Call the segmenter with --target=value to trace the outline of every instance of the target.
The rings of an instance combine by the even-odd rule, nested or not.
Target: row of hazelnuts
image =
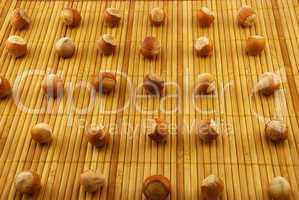
[[[25,55],[27,51],[27,43],[22,37],[14,35],[9,37],[6,43],[6,49],[9,54],[15,57],[21,57]],[[148,36],[143,41],[139,52],[146,58],[152,59],[157,57],[161,51],[161,45],[156,37]],[[265,47],[265,37],[258,35],[251,35],[246,41],[246,46],[245,50],[248,55],[254,56],[260,54]],[[55,50],[60,57],[67,58],[72,57],[75,51],[75,45],[71,39],[67,37],[62,37],[55,43]],[[117,46],[117,42],[113,35],[109,34],[103,34],[101,38],[96,43],[97,48],[102,54],[107,55],[113,54]],[[257,16],[251,7],[247,6],[243,6],[239,11],[237,19],[239,25],[243,27],[249,27],[253,25]],[[210,56],[213,51],[213,45],[208,37],[204,36],[197,39],[194,46],[197,55],[203,57]],[[29,26],[30,22],[29,18],[23,10],[19,8],[13,11],[11,19],[11,25],[17,29],[23,29]],[[80,13],[72,8],[65,8],[62,12],[61,16],[65,24],[71,27],[79,26],[81,19]],[[114,27],[120,23],[121,17],[120,11],[115,8],[106,8],[104,16],[104,20],[109,26]],[[214,13],[204,6],[199,11],[197,16],[200,26],[207,27],[211,25],[214,21]],[[149,16],[152,24],[158,26],[164,23],[165,17],[165,13],[162,8],[156,7],[151,10]]]
[[[170,180],[166,177],[162,175],[153,175],[146,178],[143,183],[142,188],[142,192],[147,200],[165,200],[169,196],[171,189],[171,184]],[[39,191],[42,186],[40,176],[36,173],[32,171],[23,171],[18,173],[15,179],[15,186],[17,191],[24,194],[33,194]],[[203,199],[214,200],[219,198],[222,196],[224,189],[224,183],[221,178],[213,174],[211,174],[204,179],[201,184],[200,188],[202,195]],[[80,176],[79,180],[80,184],[86,192],[94,193],[102,189],[106,184],[106,180],[104,175],[93,170],[85,170]],[[277,176],[272,179],[268,186],[268,193],[270,197],[275,200],[284,200],[289,198],[291,191],[291,187],[287,179],[281,176]]]

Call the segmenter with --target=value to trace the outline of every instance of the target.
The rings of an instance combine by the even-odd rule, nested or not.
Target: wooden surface
[[[225,183],[224,199],[267,199],[267,185],[274,176],[285,176],[290,182],[292,189],[292,199],[299,199],[299,163],[298,159],[299,139],[299,96],[298,92],[299,76],[298,40],[299,4],[297,0],[258,0],[148,1],[13,1],[2,0],[0,7],[0,64],[0,73],[8,78],[14,85],[15,98],[0,101],[0,199],[10,199],[29,198],[16,193],[13,180],[19,171],[30,169],[40,174],[43,186],[40,192],[34,196],[41,199],[142,199],[141,189],[144,178],[154,174],[163,174],[171,180],[171,199],[201,199],[200,186],[202,180],[211,173],[219,175]],[[141,89],[131,89],[124,77],[119,76],[116,91],[107,97],[96,94],[95,101],[89,88],[85,87],[93,74],[107,70],[125,74],[135,88],[141,84],[146,73],[153,72],[159,74],[167,81],[176,83],[179,88],[168,86],[165,93],[179,96],[161,100],[152,98],[139,98],[132,96],[132,91],[139,95],[144,93]],[[36,70],[42,74],[50,71],[59,73],[65,81],[67,93],[61,100],[54,101],[45,97],[40,86],[43,75],[27,75]],[[265,71],[275,71],[281,75],[283,82],[282,89],[276,93],[274,97],[251,97],[251,91],[259,76]],[[264,136],[264,122],[270,118],[284,118],[289,126],[289,139],[284,143],[278,146],[268,142]],[[112,137],[108,147],[101,149],[93,148],[84,138],[84,126],[91,123],[102,123],[111,130]],[[146,135],[146,127],[148,120],[156,116],[162,116],[171,124],[172,128],[166,145],[155,145]],[[85,169],[94,169],[103,173],[107,179],[108,183],[101,192],[91,195],[85,193],[79,185],[78,177]],[[210,72],[217,77],[217,95],[213,98],[200,98],[194,100],[192,93],[197,75],[204,72]],[[220,137],[210,145],[201,142],[192,128],[197,121],[212,116],[221,127]],[[162,55],[155,61],[144,60],[139,53],[140,42],[147,35],[157,36],[162,45]],[[13,34],[19,35],[27,39],[29,52],[24,58],[14,59],[8,56],[4,49],[6,39]],[[50,146],[40,146],[30,139],[30,130],[33,125],[42,121],[50,124],[53,128],[54,140]],[[258,17],[256,26],[250,29],[241,29],[236,26],[235,20],[238,9],[242,4],[249,4],[256,10]],[[111,33],[116,36],[119,45],[115,55],[108,57],[103,57],[96,51],[95,41],[104,33]],[[251,34],[265,35],[267,43],[266,48],[260,57],[247,57],[244,52],[244,41]],[[70,36],[78,47],[72,59],[59,59],[52,48],[56,40],[63,36]],[[28,30],[14,31],[9,24],[9,12],[18,7],[24,8],[33,22]],[[209,36],[214,42],[215,52],[209,59],[198,58],[193,51],[193,45],[196,38],[203,35]],[[72,6],[80,10],[83,20],[78,28],[72,29],[65,27],[59,18],[60,11],[66,6]],[[216,22],[211,28],[203,29],[198,26],[195,19],[196,11],[203,5],[210,7],[216,14]],[[122,13],[122,21],[120,27],[112,29],[105,26],[103,22],[103,10],[110,6],[118,7]],[[157,5],[163,6],[167,14],[166,24],[158,29],[149,24],[148,15],[149,9]],[[118,112],[108,112],[119,108],[125,108]],[[23,106],[15,102],[17,96]]]

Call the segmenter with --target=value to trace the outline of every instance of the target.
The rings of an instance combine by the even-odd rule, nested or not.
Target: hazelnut
[[[30,23],[30,20],[25,11],[19,8],[18,8],[14,10],[13,10],[11,15],[10,22],[10,23],[15,29],[20,30],[24,29],[28,27]]]
[[[148,136],[153,140],[158,143],[165,143],[168,135],[168,126],[167,122],[163,119],[159,118],[155,118],[154,120],[154,124],[151,127],[151,128],[150,132]]]
[[[197,131],[200,138],[203,142],[207,142],[208,143],[214,140],[218,137],[217,127],[215,121],[212,119],[204,119],[206,120],[201,120],[198,125]]]
[[[75,51],[75,46],[73,42],[70,38],[66,37],[62,37],[56,42],[55,46],[55,50],[59,56],[63,57],[64,58],[68,58],[72,57]]]
[[[280,78],[276,73],[272,72],[265,72],[265,73],[261,75],[260,79],[255,87],[253,92],[256,93],[260,93],[267,96],[274,94],[274,93],[278,88],[279,90],[280,84]]]
[[[159,7],[154,7],[156,8],[152,8],[149,15],[151,23],[153,24],[151,25],[155,25],[158,26],[164,23],[165,15],[164,11],[163,9]]]
[[[164,80],[163,82],[162,78],[155,74],[147,74],[144,79],[143,84],[143,86],[145,90],[148,94],[152,94],[154,95],[161,96],[164,88]]]
[[[21,171],[23,172],[18,173],[16,177],[15,178],[15,186],[17,191],[22,193],[31,194],[32,194],[38,191],[41,187],[41,181],[39,176],[37,173],[30,171]]]
[[[0,76],[0,96],[1,100],[3,98],[5,98],[11,95],[12,91],[12,90],[9,80],[2,76]]]
[[[161,50],[161,46],[158,40],[154,37],[145,37],[145,38],[142,44],[140,49],[140,53],[146,58],[152,59],[156,57],[160,54]]]
[[[198,80],[196,91],[197,94],[202,94],[206,95],[214,93],[216,89],[215,82],[215,78],[209,73],[203,73],[199,75]]]
[[[142,189],[144,196],[145,194],[146,199],[153,200],[163,200],[167,198],[170,192],[171,187],[170,180],[162,175],[154,175],[145,179],[143,185]]]
[[[81,21],[81,17],[80,13],[76,9],[70,8],[65,8],[62,10],[61,17],[64,23],[65,24],[71,27],[75,27],[79,25]]]
[[[121,18],[121,14],[119,10],[115,8],[107,8],[105,11],[104,15],[104,19],[105,23],[111,27],[113,27],[117,26],[120,22]]]
[[[271,120],[267,122],[265,126],[265,133],[267,138],[274,142],[282,142],[287,139],[288,135],[288,128],[285,122],[281,120]]]
[[[88,170],[84,172],[80,175],[80,183],[84,188],[85,191],[90,192],[95,192],[100,189],[106,184],[106,180],[104,176],[105,175],[99,174],[97,173],[92,170]]]
[[[198,56],[205,57],[210,56],[212,54],[213,50],[213,45],[211,41],[206,37],[201,37],[197,39],[195,43],[195,51],[196,51]]]
[[[218,177],[215,175],[210,175],[204,179],[201,185],[201,190],[203,198],[207,199],[211,199],[212,200],[217,199],[222,195],[224,188],[224,184],[222,180]]]
[[[237,20],[238,25],[242,27],[251,27],[255,22],[256,18],[256,14],[250,6],[244,6],[242,7],[241,7],[238,13]]]
[[[8,38],[6,42],[6,49],[8,53],[12,56],[18,58],[16,57],[21,57],[25,55],[27,51],[27,46],[26,42],[22,37],[13,35]]]
[[[91,82],[96,91],[103,93],[108,93],[112,92],[115,88],[116,82],[116,78],[114,74],[110,72],[102,72],[97,75],[93,77],[92,82]]]
[[[85,134],[86,137],[88,142],[95,146],[99,148],[103,147],[109,142],[110,136],[109,132],[101,125],[92,125],[88,127],[87,128]]]
[[[37,123],[31,130],[31,135],[32,139],[41,144],[43,144],[50,143],[52,140],[52,130],[50,126],[48,124],[44,123]]]
[[[209,27],[214,21],[214,14],[211,10],[206,7],[202,7],[198,12],[197,14],[198,22],[201,27]]]
[[[113,54],[116,48],[117,44],[117,42],[113,36],[109,34],[103,34],[101,38],[97,42],[97,47],[100,52],[105,55],[109,55]]]
[[[54,98],[63,96],[64,90],[64,85],[63,81],[60,77],[55,74],[49,74],[47,75],[46,75],[42,83],[42,87],[45,93],[49,96]]]
[[[289,199],[289,198],[291,191],[291,187],[289,183],[284,177],[278,176],[271,181],[268,187],[268,191],[270,198],[271,198],[275,200],[282,200]]]
[[[248,55],[255,56],[261,54],[265,47],[265,38],[262,36],[256,35],[252,35],[254,36],[250,36],[246,41],[246,46],[245,50]]]

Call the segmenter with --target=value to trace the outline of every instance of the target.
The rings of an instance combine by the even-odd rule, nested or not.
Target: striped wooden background
[[[266,186],[274,176],[281,175],[288,179],[292,188],[292,199],[299,199],[299,90],[299,36],[299,0],[239,0],[123,1],[33,1],[1,0],[0,9],[0,72],[14,84],[15,94],[19,104],[12,98],[0,101],[0,199],[14,199],[27,198],[15,192],[14,181],[15,174],[25,169],[31,169],[41,175],[43,188],[34,197],[42,199],[143,199],[141,189],[144,178],[153,174],[162,174],[171,179],[171,199],[201,199],[199,186],[204,177],[212,173],[220,176],[225,181],[225,191],[222,199],[267,199]],[[118,76],[116,91],[108,97],[97,95],[94,99],[84,81],[88,81],[94,73],[105,70],[114,71],[128,75],[129,85],[124,76]],[[139,87],[145,74],[150,72],[158,73],[167,81],[175,83],[180,87],[168,86],[165,93],[179,96],[161,100],[150,98],[139,98],[143,92]],[[260,74],[267,71],[274,71],[280,74],[283,80],[283,89],[275,94],[275,98],[251,97],[250,93]],[[43,95],[40,85],[43,76],[29,74],[33,72],[42,74],[47,71],[59,73],[66,83],[67,93],[61,100],[52,101]],[[264,122],[269,118],[279,117],[286,120],[289,127],[289,139],[284,144],[276,145],[268,142],[264,137]],[[113,136],[108,146],[103,149],[97,149],[88,144],[83,136],[85,124],[102,123],[110,129]],[[155,145],[146,135],[146,125],[153,116],[162,116],[172,125],[171,134],[166,145]],[[214,143],[207,145],[200,142],[193,129],[195,121],[212,116],[222,128],[221,135]],[[95,169],[104,173],[108,183],[101,192],[92,195],[84,193],[78,182],[78,176],[86,169]],[[197,75],[204,72],[210,72],[217,77],[217,95],[213,98],[193,99],[192,92]],[[137,51],[144,36],[155,35],[162,43],[162,55],[155,61],[144,60]],[[53,128],[54,139],[51,145],[42,147],[31,140],[30,129],[35,123],[44,121],[50,124]],[[28,43],[29,51],[25,58],[15,59],[8,56],[4,49],[6,39],[14,34],[24,37]],[[256,26],[250,29],[241,29],[236,26],[235,19],[239,7],[244,4],[252,5],[259,17]],[[250,34],[260,34],[265,36],[267,40],[266,48],[260,57],[249,57],[244,54],[244,41]],[[116,36],[119,46],[114,56],[102,57],[96,50],[95,41],[104,33],[111,33]],[[9,24],[9,12],[17,7],[25,8],[32,20],[30,28],[24,31],[14,31]],[[73,59],[59,59],[52,48],[56,40],[63,36],[71,37],[78,48]],[[58,16],[64,6],[70,6],[79,9],[84,19],[79,27],[74,29],[65,28]],[[193,50],[193,44],[196,38],[203,35],[209,36],[214,41],[215,51],[212,57],[204,59],[197,57]],[[197,10],[202,6],[209,6],[216,14],[216,22],[211,28],[205,29],[198,27],[195,16]],[[117,28],[108,28],[103,23],[103,10],[110,6],[118,7],[122,13],[122,24]],[[162,6],[167,14],[167,20],[164,26],[157,28],[150,26],[148,18],[149,9],[157,5]],[[124,108],[118,112],[109,113],[109,111]]]

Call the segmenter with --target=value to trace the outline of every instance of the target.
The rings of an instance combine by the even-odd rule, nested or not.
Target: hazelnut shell
[[[106,180],[104,176],[95,172],[92,170],[88,170],[84,172],[80,175],[80,183],[84,188],[85,191],[90,192],[95,192],[100,189],[106,184]]]
[[[30,20],[26,13],[25,12],[25,11],[19,8],[18,8],[14,10],[11,15],[10,22],[10,23],[15,29],[20,30],[27,28],[30,24]]]
[[[48,124],[44,123],[37,123],[31,130],[31,135],[32,139],[41,144],[51,143],[52,139],[52,130],[50,126]]]
[[[271,120],[267,122],[265,126],[265,133],[267,138],[273,142],[277,143],[282,142],[287,139],[288,135],[288,128],[285,122],[284,122],[280,120]]]
[[[105,11],[104,15],[104,19],[105,23],[111,27],[114,27],[119,25],[121,19],[121,15],[119,10],[115,8],[107,8]]]
[[[150,94],[160,96],[162,95],[164,87],[164,82],[161,77],[158,76],[154,74],[147,74],[144,79],[143,86],[147,94]]]
[[[19,173],[18,173],[16,177],[15,178],[15,186],[17,191],[23,193],[28,194],[32,194],[38,191],[41,187],[41,181],[39,176],[37,173],[30,171],[23,171]]]
[[[204,119],[199,122],[197,130],[199,136],[202,141],[207,143],[211,142],[217,138],[218,137],[218,133],[216,129],[216,126],[214,120],[210,119]]]
[[[268,193],[271,199],[276,200],[285,200],[289,199],[289,198],[291,191],[291,187],[288,181],[284,177],[278,176],[277,175],[269,184],[268,189]]]
[[[202,7],[197,13],[198,24],[202,27],[207,27],[211,26],[214,21],[215,18],[213,13],[207,8],[206,7]]]
[[[55,45],[55,50],[57,54],[61,57],[65,58],[69,58],[72,57],[75,51],[75,46],[73,42],[70,38],[66,37],[63,37],[58,40]]]
[[[117,44],[115,39],[112,35],[108,34],[104,34],[97,42],[97,47],[100,52],[105,55],[109,55],[113,54],[116,48]]]
[[[163,200],[167,198],[170,192],[171,186],[169,179],[161,175],[154,175],[145,179],[143,185],[142,189],[143,193],[147,199],[152,200]]]
[[[65,8],[62,10],[61,17],[64,23],[65,24],[71,27],[75,27],[79,25],[81,21],[81,17],[80,13],[76,9],[70,8]]]
[[[12,91],[12,90],[9,80],[2,76],[0,76],[0,96],[1,100],[3,98],[5,98],[11,95]]]
[[[254,36],[250,36],[246,41],[246,46],[245,50],[248,55],[253,56],[259,55],[264,50],[265,46],[265,38],[263,36],[255,35]]]
[[[152,8],[149,14],[150,21],[152,25],[158,26],[163,24],[165,20],[165,13],[163,9],[159,7],[154,7],[156,8]]]
[[[222,195],[224,188],[224,184],[222,180],[218,177],[214,175],[210,175],[204,179],[202,183],[201,188],[202,195],[205,199],[209,199],[213,200],[217,199]]]
[[[116,81],[116,77],[113,73],[107,72],[102,72],[97,75],[93,77],[92,82],[91,82],[93,86],[96,91],[102,93],[107,94],[111,92],[115,89]]]
[[[216,89],[215,82],[215,78],[209,73],[203,73],[199,75],[198,80],[196,91],[197,94],[202,94],[206,95],[214,93]]]
[[[22,57],[26,54],[27,50],[27,46],[26,41],[22,38],[18,36],[10,36],[6,42],[6,49],[9,54],[14,57],[19,58],[17,57]]]
[[[109,142],[110,136],[109,132],[104,128],[100,126],[90,126],[86,128],[86,130],[85,135],[88,142],[94,146],[100,148],[104,147]]]
[[[266,73],[262,74],[260,79],[254,89],[254,93],[260,93],[266,96],[268,96],[274,94],[275,91],[280,88],[280,79],[278,75],[272,72],[264,72]]]
[[[195,43],[195,50],[198,56],[202,57],[206,57],[212,55],[213,51],[213,45],[211,41],[206,37],[201,37],[197,39]]]
[[[142,43],[140,50],[140,53],[146,58],[151,59],[155,58],[160,54],[161,50],[161,46],[158,40],[154,37],[146,37]]]
[[[55,74],[47,74],[42,82],[42,88],[46,94],[50,97],[54,98],[61,97],[63,95],[64,91],[64,84],[62,79]]]
[[[149,135],[149,136],[151,139],[158,143],[165,143],[167,139],[168,133],[168,127],[167,122],[163,119],[159,118],[155,118],[155,123],[153,127],[152,126],[153,130],[152,129]]]
[[[239,26],[244,27],[250,27],[254,24],[256,17],[256,15],[252,8],[248,6],[245,6],[241,7],[238,13],[237,22]]]

